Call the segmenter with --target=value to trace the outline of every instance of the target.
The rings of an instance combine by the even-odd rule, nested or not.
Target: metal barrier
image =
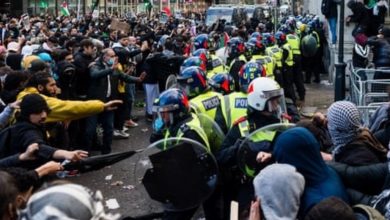
[[[373,115],[378,108],[384,104],[388,103],[386,102],[379,102],[375,103],[371,103],[366,106],[357,106],[358,109],[360,113],[363,124],[363,125],[368,126],[370,121],[371,116]]]
[[[361,68],[354,68],[351,62],[350,64],[349,62],[350,74],[349,86],[350,90],[350,101],[355,103],[362,115],[362,119],[364,124],[368,124],[370,117],[375,111],[378,108],[384,103],[388,102],[389,98],[388,87],[390,90],[390,68],[376,68],[378,69],[370,68],[363,69]]]

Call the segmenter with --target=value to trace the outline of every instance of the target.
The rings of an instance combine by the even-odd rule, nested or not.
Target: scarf
[[[340,152],[345,145],[352,141],[357,137],[359,128],[361,127],[361,121],[358,109],[352,102],[344,101],[339,101],[334,103],[329,107],[327,115],[328,121],[328,129],[334,146],[333,149],[333,153],[334,155]]]

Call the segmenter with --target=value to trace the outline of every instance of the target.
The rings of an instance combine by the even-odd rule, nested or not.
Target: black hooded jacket
[[[388,34],[386,34],[384,38],[372,37],[368,39],[367,44],[373,47],[373,64],[374,62],[376,68],[383,67],[390,67],[390,45],[389,38],[390,36],[386,36]]]

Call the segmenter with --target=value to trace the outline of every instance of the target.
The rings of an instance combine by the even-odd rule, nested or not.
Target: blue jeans
[[[133,105],[135,101],[135,95],[136,91],[135,84],[133,83],[126,83],[125,90],[126,99],[127,108],[126,113],[127,115],[125,116],[126,120],[131,119],[132,117],[132,113]]]
[[[105,111],[97,115],[89,117],[86,120],[86,127],[85,142],[87,150],[91,150],[92,144],[94,143],[94,139],[96,136],[96,131],[97,125],[99,122],[102,126],[103,130],[103,145],[101,149],[101,153],[103,154],[107,154],[111,152],[111,147],[113,135],[113,130],[114,112],[112,111]]]
[[[332,18],[328,18],[328,21],[331,34],[331,40],[332,44],[336,44],[337,40],[337,17],[330,17]]]

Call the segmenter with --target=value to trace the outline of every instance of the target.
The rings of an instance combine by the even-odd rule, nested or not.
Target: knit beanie
[[[360,115],[356,105],[351,102],[347,101],[339,101],[334,103],[329,107],[327,115],[328,121],[328,129],[334,146],[333,153],[336,154],[347,144],[352,141],[356,138],[358,133],[358,129],[362,126],[361,121]]]
[[[50,109],[47,104],[45,100],[41,95],[37,94],[29,94],[25,96],[24,96],[20,104],[20,109],[21,109],[20,113],[20,117],[25,118],[23,119],[28,119],[31,114],[37,114],[43,112],[41,111],[46,111],[48,114],[50,111]]]

